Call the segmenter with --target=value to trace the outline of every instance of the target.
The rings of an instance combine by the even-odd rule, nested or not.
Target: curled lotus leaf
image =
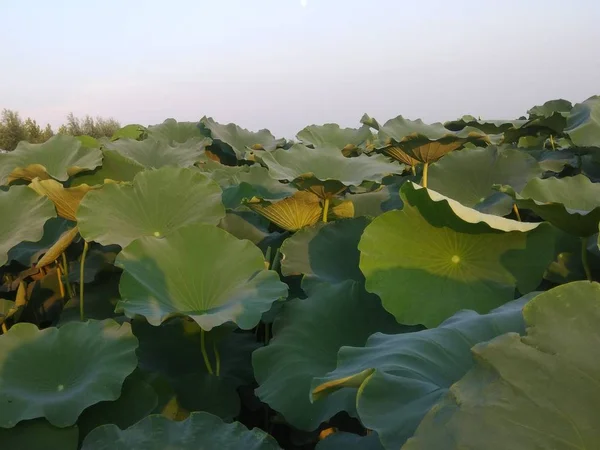
[[[70,186],[74,187],[85,184],[92,186],[96,186],[104,184],[108,182],[131,182],[136,175],[146,169],[143,165],[123,155],[116,151],[112,150],[102,149],[103,159],[102,166],[92,172],[85,173],[74,177],[71,181]]]
[[[101,401],[116,400],[120,395],[124,380],[135,368],[137,364],[135,353],[138,343],[129,324],[120,325],[111,319],[102,321],[72,322],[57,328],[53,327],[40,330],[35,325],[28,323],[19,323],[11,327],[8,332],[0,336],[0,427],[9,428],[24,420],[45,417],[53,426],[64,427],[73,425],[84,409]]]
[[[359,244],[361,255],[360,268],[366,278],[366,289],[380,296],[384,306],[400,323],[417,324],[434,327],[461,309],[471,309],[483,314],[513,299],[517,288],[523,295],[535,289],[541,281],[545,270],[553,258],[553,246],[547,244],[555,239],[555,230],[548,224],[527,224],[480,213],[465,207],[438,194],[410,183],[405,183],[400,193],[405,207],[400,211],[389,211],[376,218],[366,227]]]
[[[0,186],[19,179],[32,180],[37,177],[41,179],[48,179],[53,178],[60,181],[66,181],[72,176],[82,172],[92,170],[101,165],[102,161],[102,152],[96,148],[87,148],[75,137],[59,134],[40,144],[31,144],[22,140],[13,152],[5,154],[0,154]]]
[[[314,401],[318,403],[320,399],[340,390],[347,390],[355,393],[358,416],[364,426],[377,432],[386,449],[399,449],[413,434],[423,417],[474,364],[471,352],[472,346],[507,332],[525,333],[525,327],[521,311],[523,306],[530,298],[524,297],[483,315],[467,310],[460,311],[436,328],[395,335],[379,333],[371,335],[363,347],[342,346],[338,354],[337,368],[323,377],[314,379],[312,395]]]
[[[251,241],[239,240],[225,231],[211,225],[197,223],[174,231],[163,238],[143,237],[136,240],[123,249],[114,264],[124,270],[120,284],[121,300],[116,307],[129,317],[144,316],[151,325],[159,325],[172,316],[187,316],[194,320],[206,331],[229,321],[235,322],[241,329],[252,329],[260,320],[262,313],[270,309],[272,303],[287,294],[287,288],[275,271],[265,270],[263,253]]]
[[[79,231],[76,226],[62,233],[54,244],[49,248],[41,259],[37,262],[36,267],[41,268],[53,263],[59,258],[61,254],[65,252],[66,250],[78,235]]]
[[[121,430],[115,425],[105,425],[97,428],[90,433],[83,442],[82,450],[130,450],[134,449],[155,450],[173,449],[182,450],[214,449],[225,450],[281,450],[274,438],[258,428],[249,430],[239,422],[226,423],[216,416],[202,412],[192,412],[188,418],[182,421],[172,421],[161,415],[151,415],[125,430]]]
[[[211,118],[203,117],[200,122],[200,130],[206,130],[205,134],[209,135],[215,143],[222,145],[239,159],[247,159],[251,150],[263,150],[270,151],[283,146],[287,143],[285,139],[276,139],[269,130],[265,129],[254,132],[248,130],[240,127],[233,123],[225,124],[218,123]]]
[[[81,203],[77,213],[78,226],[82,235],[86,241],[95,241],[103,245],[117,244],[123,247],[135,239],[142,236],[162,237],[181,227],[198,222],[217,225],[226,213],[221,201],[221,190],[218,185],[206,176],[193,169],[165,167],[160,169],[143,171],[136,175],[131,185],[107,184],[100,189],[89,192]]]
[[[76,221],[76,212],[83,197],[93,188],[86,184],[81,184],[75,187],[66,188],[60,183],[53,179],[42,180],[36,178],[28,185],[39,194],[48,197],[54,204],[59,216],[71,221]]]
[[[476,345],[472,350],[476,364],[423,419],[414,436],[402,449],[407,450],[484,448],[490,450],[543,448],[560,450],[594,448],[600,446],[600,428],[597,414],[600,397],[597,381],[600,377],[600,348],[588,343],[598,341],[600,325],[600,284],[586,281],[578,281],[556,287],[537,296],[522,308],[528,334],[509,333]]]
[[[207,138],[201,137],[190,139],[183,143],[173,142],[151,138],[140,141],[129,139],[121,139],[105,144],[104,149],[115,151],[146,168],[151,168],[158,169],[166,166],[179,167],[191,167],[198,161],[206,159],[204,150],[212,142]]]
[[[161,124],[150,126],[148,128],[148,134],[149,138],[166,141],[170,143],[178,143],[182,144],[192,139],[202,139],[206,137],[200,129],[197,122],[179,122],[172,118],[168,118]]]
[[[594,96],[581,103],[575,105],[567,118],[565,131],[576,146],[585,147],[600,147],[600,96]]]
[[[7,190],[0,189],[0,211],[2,211],[2,220],[0,220],[0,266],[4,265],[9,259],[9,251],[24,241],[36,242],[42,239],[44,231],[44,224],[50,219],[56,216],[53,204],[46,198],[38,194],[26,186],[13,186]],[[10,256],[17,258],[16,253]]]
[[[368,126],[373,129],[378,130],[380,129],[380,125],[376,119],[371,117],[367,114],[365,112],[361,118],[360,123],[361,123]]]
[[[495,184],[508,184],[519,190],[523,189],[529,180],[538,177],[542,174],[542,170],[536,159],[525,152],[517,149],[506,149],[502,150],[493,146],[484,148],[466,149],[451,153],[434,165],[429,170],[428,187],[459,202],[463,205],[484,212],[504,216],[510,213],[514,201],[508,196],[500,194],[493,188]]]
[[[597,233],[597,225],[600,220],[600,184],[594,183],[584,175],[577,175],[572,177],[543,179],[535,178],[529,181],[522,191],[518,193],[510,186],[498,186],[497,189],[512,196],[519,207],[532,210],[543,219],[550,222],[562,231],[584,237]]]
[[[249,208],[265,217],[280,227],[288,231],[296,231],[308,226],[313,225],[319,221],[322,216],[323,212],[321,204],[321,200],[316,194],[306,191],[297,191],[295,194],[282,200],[271,202],[255,198],[246,203]]]
[[[411,157],[421,162],[426,163],[434,162],[446,154],[461,147],[468,142],[485,145],[491,141],[488,136],[477,128],[467,127],[455,132],[446,128],[440,123],[426,124],[421,120],[412,121],[399,116],[387,121],[379,130],[378,138],[383,147],[398,146]]]
[[[338,124],[330,123],[322,125],[309,125],[295,135],[303,144],[315,147],[328,146],[334,146],[341,150],[345,148],[349,150],[360,146],[373,138],[369,125],[365,125],[357,129],[351,128],[341,128]]]
[[[123,127],[118,130],[112,135],[111,140],[112,141],[120,139],[127,139],[142,140],[148,138],[148,129],[142,125],[136,124],[130,124]]]
[[[310,148],[300,144],[295,144],[288,150],[281,149],[261,155],[261,160],[269,169],[271,176],[279,180],[293,181],[299,179],[315,179],[321,182],[333,181],[345,186],[357,186],[366,181],[380,182],[386,175],[403,172],[403,167],[390,161],[382,155],[377,155],[370,157],[366,155],[350,158],[346,158],[336,146],[326,145],[315,148]]]
[[[537,105],[529,109],[527,112],[529,115],[530,119],[540,117],[544,118],[548,118],[557,113],[567,116],[574,106],[569,101],[562,99],[556,99],[554,100],[550,100],[541,105]]]

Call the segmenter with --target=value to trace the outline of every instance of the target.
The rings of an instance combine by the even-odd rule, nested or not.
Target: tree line
[[[44,142],[56,134],[64,134],[76,136],[83,135],[91,136],[96,138],[105,137],[111,137],[121,126],[119,122],[112,118],[92,117],[87,115],[83,118],[77,118],[71,113],[67,115],[66,122],[55,132],[48,123],[43,129],[34,119],[28,117],[23,120],[18,112],[12,110],[4,109],[0,115],[0,150],[11,151],[15,149],[20,141],[27,141],[31,143],[40,143]]]

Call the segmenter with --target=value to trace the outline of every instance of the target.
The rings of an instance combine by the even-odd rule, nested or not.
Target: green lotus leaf
[[[119,325],[112,320],[70,323],[58,328],[48,328],[41,330],[31,323],[17,323],[7,333],[0,336],[0,427],[9,428],[24,420],[45,417],[53,426],[64,427],[73,425],[84,409],[101,401],[116,400],[120,395],[123,381],[135,369],[137,362],[135,351],[138,343],[128,324]]]
[[[402,448],[406,450],[429,449],[441,450],[465,448],[494,450],[539,448],[563,450],[570,449],[598,448],[600,444],[600,428],[597,414],[600,397],[597,381],[600,376],[600,352],[598,347],[588,344],[597,340],[600,323],[600,284],[579,281],[557,287],[536,297],[524,307],[523,314],[527,327],[527,335],[522,337],[515,333],[509,333],[473,347],[473,352],[477,365],[457,383],[453,385],[445,398],[431,410],[421,423],[414,437]]]
[[[166,166],[181,167],[191,167],[197,162],[206,158],[203,150],[212,142],[207,138],[197,138],[191,139],[183,143],[170,143],[167,141],[150,138],[142,141],[138,141],[130,139],[121,139],[108,143],[104,147],[105,149],[115,151],[144,167],[158,169]]]
[[[262,216],[250,210],[243,210],[239,211],[228,211],[218,226],[239,239],[245,239],[249,240],[259,247],[262,242],[270,236],[268,229],[270,222]]]
[[[484,145],[491,141],[488,136],[477,128],[466,127],[456,132],[449,130],[440,123],[426,124],[421,120],[412,121],[399,116],[389,120],[380,128],[378,138],[383,147],[398,146],[411,157],[423,163],[430,163],[436,161],[446,154],[461,147],[468,142],[479,143]]]
[[[114,401],[106,401],[98,403],[84,410],[77,422],[79,430],[80,442],[95,428],[107,424],[115,424],[121,429],[128,428],[151,413],[157,405],[157,396],[150,384],[148,384],[138,372],[133,372],[124,382],[120,397]]]
[[[219,357],[219,375],[209,373],[203,359],[201,329],[195,322],[185,319],[177,318],[168,321],[157,327],[140,320],[133,321],[133,331],[140,341],[140,346],[138,350],[139,366],[148,373],[158,373],[166,377],[173,387],[179,404],[189,411],[199,410],[212,413],[228,421],[239,413],[241,403],[236,389],[243,384],[250,384],[254,381],[250,355],[260,345],[253,334],[231,332],[231,326],[225,325],[214,329],[205,335],[205,345],[213,373],[217,370],[217,350]]]
[[[315,448],[315,450],[384,450],[384,447],[382,446],[376,433],[372,433],[366,436],[361,436],[345,432],[337,432],[320,441]]]
[[[576,146],[585,147],[600,147],[600,96],[594,96],[581,103],[575,105],[567,118],[567,123],[564,131],[568,134],[571,139]]]
[[[90,283],[94,281],[102,274],[116,270],[113,265],[117,255],[121,249],[118,245],[106,246],[101,246],[95,243],[91,243],[85,259],[83,281],[85,283]],[[80,283],[81,258],[69,262],[69,269],[68,278],[71,283]]]
[[[0,223],[0,266],[4,265],[9,259],[9,251],[24,241],[36,242],[43,238],[44,230],[44,224],[50,219],[56,216],[54,206],[51,201],[35,192],[26,186],[14,186],[7,190],[0,190],[0,211],[2,211],[2,219]],[[10,257],[21,257],[20,250],[16,249]]]
[[[365,112],[361,118],[360,123],[368,126],[376,130],[380,130],[380,125],[376,119],[371,117],[367,114]]]
[[[218,185],[204,175],[192,169],[165,167],[160,169],[144,171],[135,176],[132,185],[106,184],[100,189],[89,192],[81,203],[77,213],[78,224],[81,234],[86,241],[95,241],[104,245],[117,244],[123,247],[138,237],[147,236],[163,237],[188,224],[199,223],[217,224],[226,213],[221,201],[221,190]]]
[[[584,237],[597,233],[597,225],[600,220],[600,184],[594,183],[584,175],[577,175],[572,177],[539,179],[535,178],[529,181],[523,190],[518,194],[509,186],[498,187],[502,191],[514,197],[519,207],[529,209],[565,232]]]
[[[352,389],[356,398],[357,409],[362,425],[378,433],[381,441],[386,449],[399,449],[413,434],[423,417],[474,364],[470,347],[508,332],[524,333],[525,329],[521,311],[523,306],[529,299],[527,297],[507,304],[485,315],[480,315],[473,311],[460,311],[436,328],[410,333],[391,335],[378,333],[370,336],[364,347],[342,347],[339,352],[337,369],[313,381],[313,397],[318,404],[320,398],[342,389]]]
[[[0,186],[18,179],[32,180],[37,177],[44,179],[53,178],[60,181],[66,181],[71,176],[87,170],[92,170],[101,165],[102,159],[102,154],[99,149],[86,147],[75,137],[58,134],[42,144],[31,144],[22,140],[14,151],[6,154],[0,154]]]
[[[176,422],[159,415],[151,415],[126,430],[120,430],[116,425],[106,425],[93,430],[85,440],[81,450],[163,450],[167,449],[188,450],[208,449],[231,450],[281,450],[274,438],[257,428],[249,430],[239,422],[225,423],[216,416],[201,412],[194,412],[184,421]]]
[[[292,186],[280,182],[271,177],[267,169],[258,165],[250,166],[237,166],[233,167],[227,166],[212,161],[208,161],[200,167],[209,176],[220,185],[223,190],[223,203],[229,209],[234,209],[241,205],[244,200],[248,200],[254,197],[269,201],[279,200],[293,195],[296,191]]]
[[[363,232],[369,221],[365,216],[354,219],[345,219],[330,223],[320,223],[313,226],[299,231],[289,238],[285,240],[280,249],[283,256],[281,264],[282,273],[286,276],[304,274],[303,286],[307,280],[314,281],[319,281],[332,284],[348,280],[362,281],[364,278],[358,266],[360,255],[357,246]]]
[[[142,140],[148,138],[148,129],[142,125],[136,124],[130,124],[123,127],[118,130],[112,135],[111,140],[112,141],[120,139],[127,139]]]
[[[226,124],[219,124],[211,118],[203,117],[200,122],[200,128],[203,133],[208,134],[215,143],[225,147],[225,149],[235,155],[239,159],[246,159],[251,150],[265,150],[270,151],[285,145],[285,139],[276,139],[269,130],[265,129],[254,132],[248,130],[240,127],[232,123]]]
[[[341,189],[345,186],[358,186],[364,181],[371,181],[380,182],[385,175],[396,173],[401,173],[403,169],[399,164],[389,162],[384,156],[378,155],[371,157],[364,155],[352,158],[346,158],[338,148],[332,145],[326,145],[313,149],[300,144],[295,144],[288,150],[280,149],[273,152],[261,154],[261,161],[268,166],[271,176],[279,180],[293,181],[297,179],[313,178],[321,182],[334,181],[341,183]]]
[[[102,166],[90,173],[85,173],[77,176],[72,179],[71,186],[73,187],[85,184],[91,186],[95,186],[104,184],[108,181],[117,182],[131,182],[137,174],[146,169],[143,165],[123,155],[116,151],[102,149],[103,159]]]
[[[517,129],[526,124],[527,120],[519,119],[521,120],[482,120],[469,115],[465,115],[457,120],[445,122],[444,127],[452,131],[460,131],[467,127],[475,128],[487,134],[499,134],[511,129]]]
[[[502,195],[489,205],[490,197],[499,194],[493,188],[493,184],[508,184],[519,190],[524,188],[529,179],[541,176],[542,170],[536,160],[525,152],[515,149],[500,150],[495,147],[459,150],[451,153],[430,168],[428,178],[428,187],[459,202],[463,205],[487,213],[504,216],[511,212],[513,201],[508,195]]]
[[[150,139],[163,140],[172,143],[179,143],[183,144],[192,139],[198,138],[203,139],[206,137],[201,131],[198,125],[198,122],[178,122],[174,119],[170,118],[159,124],[148,127],[148,134]]]
[[[3,449],[10,450],[74,450],[78,450],[78,438],[79,434],[77,426],[62,428],[55,427],[43,419],[37,419],[20,423],[16,426],[9,429],[0,428],[0,440]]]
[[[21,264],[28,267],[35,265],[41,256],[47,252],[58,240],[62,234],[72,228],[74,224],[62,218],[55,217],[46,221],[43,227],[43,237],[37,242],[24,241],[12,248],[8,253],[8,260],[16,260]],[[0,192],[0,199],[2,194]]]
[[[260,399],[282,415],[292,426],[304,430],[316,430],[321,423],[342,410],[356,416],[353,394],[340,391],[317,403],[310,403],[310,387],[312,379],[324,375],[335,368],[338,349],[345,345],[362,346],[369,336],[377,331],[393,333],[405,331],[406,327],[401,326],[383,309],[377,297],[366,293],[361,285],[352,280],[332,285],[324,283],[304,300],[292,300],[285,303],[273,326],[273,338],[268,345],[253,352],[254,373],[259,385],[255,392]]]
[[[543,117],[547,118],[550,117],[556,113],[568,114],[572,110],[573,106],[569,101],[562,99],[558,99],[552,100],[546,102],[542,105],[538,105],[530,108],[527,112],[531,118],[536,117]]]
[[[132,242],[118,255],[115,265],[124,269],[120,289],[123,300],[117,305],[128,317],[143,316],[154,326],[173,316],[187,316],[193,319],[206,331],[232,320],[242,329],[252,329],[260,320],[261,314],[269,309],[273,302],[287,294],[286,285],[280,282],[277,272],[264,270],[264,259],[261,251],[249,241],[240,241],[225,231],[210,225],[196,223],[173,232],[161,239],[143,237]]]
[[[365,125],[357,129],[351,128],[342,128],[337,124],[330,123],[322,125],[309,125],[295,135],[305,145],[311,145],[315,147],[330,146],[337,147],[339,150],[359,147],[367,141],[373,138],[369,125]]]
[[[553,258],[554,229],[547,224],[526,224],[483,214],[447,200],[433,191],[406,182],[401,192],[405,207],[400,211],[390,211],[374,219],[363,233],[359,246],[361,253],[360,267],[366,278],[367,291],[380,295],[384,306],[400,323],[417,324],[434,327],[461,309],[472,309],[483,314],[513,299],[517,288],[523,295],[535,289],[540,282],[546,268]]]
[[[527,150],[526,153],[532,156],[538,161],[540,168],[544,171],[548,171],[557,173],[561,173],[567,167],[579,168],[580,165],[579,158],[575,153],[569,150],[561,149],[563,150],[541,150]]]

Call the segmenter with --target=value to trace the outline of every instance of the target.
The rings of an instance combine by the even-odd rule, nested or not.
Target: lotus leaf
[[[305,145],[311,145],[315,147],[330,146],[334,146],[341,150],[344,149],[349,150],[360,146],[373,138],[369,125],[365,125],[357,129],[351,128],[342,128],[337,124],[329,123],[322,125],[311,125],[306,127],[297,134],[297,138]]]
[[[0,336],[0,427],[9,428],[24,420],[45,417],[53,426],[64,427],[73,425],[84,409],[101,401],[116,400],[120,395],[123,381],[135,369],[137,362],[135,351],[138,343],[128,324],[119,325],[112,320],[69,323],[60,328],[49,328],[41,330],[31,323],[17,323],[5,334]]]
[[[380,182],[385,175],[396,173],[401,173],[403,168],[399,165],[388,161],[384,156],[378,155],[371,157],[364,155],[347,159],[337,147],[330,145],[325,145],[313,149],[300,144],[295,144],[288,150],[281,149],[261,155],[261,160],[269,169],[271,176],[277,179],[290,181],[311,179],[319,185],[325,184],[325,191],[329,194],[338,192],[346,186],[358,186],[364,181],[371,181]],[[331,187],[327,186],[327,182],[331,183]]]
[[[386,147],[395,144],[411,157],[421,162],[426,163],[434,162],[450,151],[458,149],[468,142],[484,144],[489,142],[488,136],[476,128],[466,127],[457,132],[450,131],[440,123],[426,124],[420,120],[412,121],[399,116],[387,121],[379,130],[379,141]]]
[[[60,183],[52,179],[42,180],[36,178],[28,185],[40,195],[48,197],[54,204],[59,216],[71,221],[77,221],[75,214],[82,199],[92,188],[86,184],[81,184],[75,187],[70,188],[66,188]]]
[[[148,134],[150,139],[163,140],[171,143],[178,143],[182,144],[192,139],[198,138],[202,139],[206,137],[201,131],[197,122],[178,122],[174,119],[171,118],[166,120],[162,123],[148,127]]]
[[[551,100],[546,102],[542,105],[535,106],[529,109],[527,112],[529,114],[530,118],[535,117],[550,117],[556,113],[568,114],[572,110],[573,106],[569,101],[562,99],[557,99],[555,100]]]
[[[304,274],[304,282],[308,279],[332,284],[349,280],[362,281],[364,278],[358,267],[360,254],[357,249],[360,238],[369,220],[363,217],[353,219],[342,220],[331,223],[320,223],[308,228],[299,231],[285,241],[280,249],[283,256],[281,266],[283,275]]]
[[[122,139],[127,139],[142,140],[148,137],[148,129],[142,125],[136,124],[130,124],[116,131],[111,138],[111,141]]]
[[[43,236],[39,241],[33,242],[24,241],[11,249],[8,253],[8,259],[17,261],[21,264],[27,267],[35,265],[41,256],[49,250],[59,239],[63,233],[69,230],[74,224],[62,218],[55,217],[46,221],[43,227]]]
[[[261,251],[249,241],[239,240],[228,233],[214,226],[198,223],[177,230],[161,239],[142,237],[132,242],[118,255],[115,265],[124,269],[119,290],[123,298],[118,305],[128,317],[143,316],[154,326],[173,316],[187,316],[193,319],[206,331],[232,320],[242,329],[251,329],[259,322],[261,314],[269,309],[273,302],[287,294],[286,285],[280,282],[276,272],[264,270],[264,260]]]
[[[575,145],[582,147],[588,146],[595,147],[600,147],[600,96],[594,96],[581,103],[575,105],[567,119],[565,131],[569,136]]]
[[[337,352],[344,345],[362,346],[369,336],[377,331],[393,333],[408,329],[396,323],[392,316],[385,312],[376,296],[366,293],[361,285],[352,280],[333,285],[323,284],[304,300],[293,300],[285,303],[273,326],[274,337],[266,347],[256,350],[253,354],[253,366],[259,386],[256,393],[259,398],[281,414],[295,427],[305,430],[315,430],[321,423],[342,410],[356,416],[353,393],[339,391],[320,402],[310,403],[310,387],[312,379],[324,375],[335,368]]]
[[[0,211],[2,211],[2,219],[0,223],[0,266],[9,261],[9,251],[24,241],[36,242],[43,238],[44,223],[55,216],[54,208],[51,202],[46,198],[37,194],[26,186],[13,186],[8,191],[0,190]],[[14,251],[11,256],[18,257],[18,250]]]
[[[87,148],[75,137],[58,134],[42,144],[31,144],[22,140],[13,152],[6,154],[0,154],[0,185],[6,184],[18,179],[32,180],[37,177],[44,179],[53,178],[60,181],[66,181],[71,176],[87,170],[92,170],[101,165],[102,159],[102,154],[98,148]]]
[[[290,196],[296,192],[294,188],[288,184],[282,183],[272,178],[266,168],[257,165],[253,166],[238,166],[234,167],[226,166],[212,161],[208,161],[200,167],[209,176],[220,185],[223,190],[223,203],[227,208],[234,209],[238,207],[243,201],[251,199],[254,197],[269,201],[279,200]]]
[[[172,421],[159,415],[151,415],[126,430],[120,430],[116,425],[106,425],[93,430],[84,441],[82,450],[163,450],[169,448],[181,450],[197,450],[201,448],[225,450],[279,450],[280,448],[274,439],[261,430],[257,429],[249,430],[238,422],[228,424],[223,422],[217,417],[207,413],[194,412],[186,420],[179,422]]]
[[[518,195],[511,187],[505,186],[498,188],[503,192],[513,196],[520,207],[530,209],[545,220],[568,233],[583,237],[593,235],[597,230],[597,225],[600,220],[600,184],[594,183],[582,174],[571,177],[539,179],[535,178],[529,181],[523,190]]]
[[[499,134],[511,129],[517,129],[526,124],[528,120],[484,120],[478,119],[470,115],[465,115],[457,120],[443,123],[444,127],[452,131],[459,131],[467,127],[475,128],[487,134]]]
[[[296,231],[308,226],[314,225],[322,217],[323,211],[320,199],[317,195],[311,192],[303,191],[299,191],[287,198],[272,203],[258,199],[253,199],[245,205],[268,219],[283,229],[290,231]]]
[[[225,125],[217,123],[212,118],[202,117],[199,128],[209,134],[213,141],[223,146],[239,159],[245,159],[251,150],[265,150],[270,151],[285,145],[285,139],[276,139],[269,130],[264,129],[257,132],[253,132],[231,123]]]
[[[79,232],[76,226],[64,232],[53,245],[49,248],[41,259],[37,262],[36,267],[41,268],[53,263],[61,256],[71,244],[78,235]]]
[[[338,367],[326,376],[313,380],[313,398],[317,399],[343,388],[354,388],[358,414],[364,426],[377,432],[386,449],[398,449],[411,437],[423,417],[445,394],[453,383],[459,380],[474,364],[470,348],[478,343],[508,332],[524,333],[525,327],[521,312],[523,305],[530,299],[527,297],[507,304],[484,315],[471,311],[460,311],[436,328],[410,333],[391,335],[377,333],[369,337],[364,347],[342,347],[338,355]]]
[[[537,161],[526,153],[516,149],[501,150],[495,147],[467,149],[451,153],[429,169],[428,187],[459,202],[463,205],[488,213],[504,216],[511,212],[513,201],[508,195],[500,195],[493,188],[493,184],[508,184],[519,190],[523,189],[530,179],[540,176],[542,171]],[[496,200],[490,203],[490,196],[499,196]]]
[[[538,287],[546,268],[553,258],[553,248],[547,244],[555,238],[554,230],[546,224],[533,224],[535,228],[529,228],[518,222],[492,216],[494,220],[486,219],[485,215],[447,200],[430,190],[417,188],[411,183],[405,183],[401,193],[405,207],[400,211],[390,211],[376,218],[365,230],[358,247],[361,252],[360,267],[366,278],[366,289],[380,296],[384,306],[400,323],[423,324],[428,327],[435,327],[460,309],[470,309],[484,313],[513,299],[516,287],[523,295]],[[491,228],[488,222],[494,224],[496,228]]]
[[[85,184],[92,186],[102,185],[108,181],[113,182],[128,182],[133,180],[136,174],[146,169],[143,165],[113,150],[107,150],[102,150],[103,156],[103,165],[92,173],[86,173],[73,178],[71,185],[73,187]]]
[[[403,448],[407,450],[426,449],[442,450],[464,448],[507,449],[550,448],[560,450],[578,448],[597,448],[600,443],[600,425],[597,414],[600,395],[596,381],[600,376],[600,348],[589,343],[597,340],[600,323],[600,284],[579,281],[556,287],[536,297],[524,307],[523,314],[527,327],[527,335],[522,337],[515,333],[509,333],[475,346],[473,352],[477,365],[452,387],[444,399],[430,411],[421,423],[415,435]]]
[[[166,166],[181,167],[190,167],[200,160],[205,159],[204,150],[212,142],[207,138],[195,138],[182,143],[175,142],[171,144],[167,141],[150,138],[142,141],[138,141],[129,139],[121,139],[109,143],[104,146],[105,149],[115,151],[144,167],[158,169]]]
[[[3,449],[10,450],[78,450],[78,438],[79,434],[77,426],[65,428],[54,427],[46,421],[42,419],[28,421],[22,422],[13,428],[8,429],[0,428],[0,440]]]
[[[161,169],[144,171],[135,176],[132,185],[108,184],[87,194],[77,212],[78,226],[83,237],[88,241],[95,241],[104,245],[117,244],[123,247],[138,237],[145,236],[161,237],[189,224],[200,223],[217,224],[225,213],[221,200],[221,190],[218,185],[204,175],[192,169],[165,167]]]

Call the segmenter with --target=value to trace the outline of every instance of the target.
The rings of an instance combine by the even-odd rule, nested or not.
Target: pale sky
[[[220,122],[233,122],[250,129],[268,128],[276,135],[290,138],[307,124],[333,122],[346,126],[358,126],[360,117],[365,112],[382,122],[399,114],[428,122],[450,120],[467,113],[489,119],[518,117],[530,107],[558,97],[578,102],[600,92],[600,0],[363,0],[93,0],[0,0],[0,108],[14,109],[43,123],[58,125],[71,110],[76,115],[112,116],[123,123],[155,124],[170,116],[182,121],[195,121],[206,115]]]

